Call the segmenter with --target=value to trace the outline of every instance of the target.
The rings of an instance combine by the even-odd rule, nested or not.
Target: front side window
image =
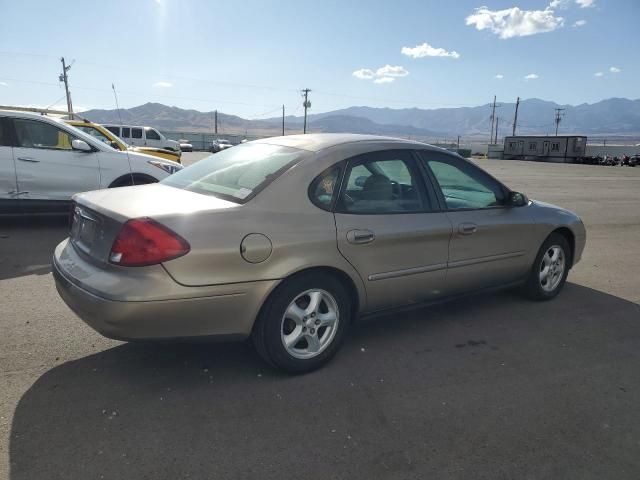
[[[131,138],[137,139],[141,139],[142,137],[142,128],[132,128],[131,131]]]
[[[13,120],[18,143],[18,147],[29,148],[56,149],[57,150],[72,150],[71,144],[73,139],[68,133],[54,125],[48,123],[37,121],[17,118]]]
[[[105,126],[105,128],[117,136],[120,136],[120,127],[114,126]]]
[[[301,150],[282,146],[257,143],[259,144],[243,144],[230,149],[224,150],[199,161],[195,164],[164,179],[161,183],[175,187],[207,195],[218,196],[238,203],[242,203],[257,193],[291,166],[299,161],[306,153]]]
[[[504,188],[496,181],[475,166],[461,159],[433,153],[425,153],[426,163],[433,174],[442,191],[447,208],[452,210],[465,209],[477,209],[494,207],[503,205],[505,198]]]
[[[154,129],[153,129],[149,127],[145,128],[145,134],[147,139],[150,140],[161,140],[159,133]],[[138,137],[133,137],[136,138]]]
[[[345,179],[345,186],[340,196],[338,208],[341,212],[359,214],[389,214],[418,212],[431,210],[422,192],[421,179],[410,151],[399,150],[375,152],[364,154],[350,160]]]

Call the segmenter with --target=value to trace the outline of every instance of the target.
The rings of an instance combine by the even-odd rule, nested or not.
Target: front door
[[[12,144],[9,131],[9,120],[5,117],[0,117],[0,213],[8,213],[16,210],[18,201],[16,175]]]
[[[13,152],[16,166],[17,186],[21,201],[36,200],[69,201],[72,195],[79,192],[98,189],[100,185],[100,173],[98,159],[99,152],[86,152],[73,150],[71,144],[73,139],[72,135],[62,128],[43,121],[19,118],[14,118],[13,122],[17,144]]]
[[[429,172],[442,193],[441,200],[454,229],[450,241],[447,280],[447,289],[453,293],[500,285],[518,280],[524,277],[531,266],[536,247],[533,243],[533,221],[527,206],[511,207],[506,205],[508,191],[498,181],[468,161],[438,152],[423,151],[422,155]]]
[[[550,142],[548,141],[544,141],[543,144],[543,156],[549,156],[550,150]]]
[[[163,143],[159,133],[155,129],[148,127],[144,127],[145,143],[146,146],[151,147],[161,148],[163,147]]]
[[[445,213],[434,211],[435,197],[430,197],[421,176],[415,159],[410,150],[389,150],[360,155],[349,160],[335,213],[338,250],[358,271],[366,286],[368,310],[373,311],[395,306],[419,302],[441,295],[445,280],[449,238],[451,234],[451,224]]]

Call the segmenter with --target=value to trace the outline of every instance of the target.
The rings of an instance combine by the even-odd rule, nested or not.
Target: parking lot
[[[497,478],[636,479],[640,470],[640,168],[481,160],[476,162],[513,188],[534,198],[567,207],[583,217],[588,237],[583,259],[571,273],[564,291],[553,302],[533,303],[510,291],[486,294],[356,323],[341,351],[327,367],[305,376],[287,376],[267,368],[247,344],[129,344],[105,339],[81,322],[57,297],[49,261],[55,245],[66,236],[66,219],[13,219],[0,222],[0,478],[23,479],[223,478],[288,479],[414,478],[463,479]],[[183,154],[187,165],[205,154]]]

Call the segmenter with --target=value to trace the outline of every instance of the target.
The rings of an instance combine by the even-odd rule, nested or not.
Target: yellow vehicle
[[[130,146],[121,139],[102,126],[91,122],[87,120],[64,120],[65,123],[79,129],[88,134],[100,140],[118,150],[124,151],[129,150],[154,156],[164,159],[181,163],[181,151],[176,152],[159,148]]]

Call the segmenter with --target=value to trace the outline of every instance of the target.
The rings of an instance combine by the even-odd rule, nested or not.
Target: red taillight
[[[189,252],[191,246],[183,238],[168,228],[149,218],[128,220],[123,226],[113,244],[109,258],[111,263],[123,266],[144,266],[157,264],[177,258]]]

